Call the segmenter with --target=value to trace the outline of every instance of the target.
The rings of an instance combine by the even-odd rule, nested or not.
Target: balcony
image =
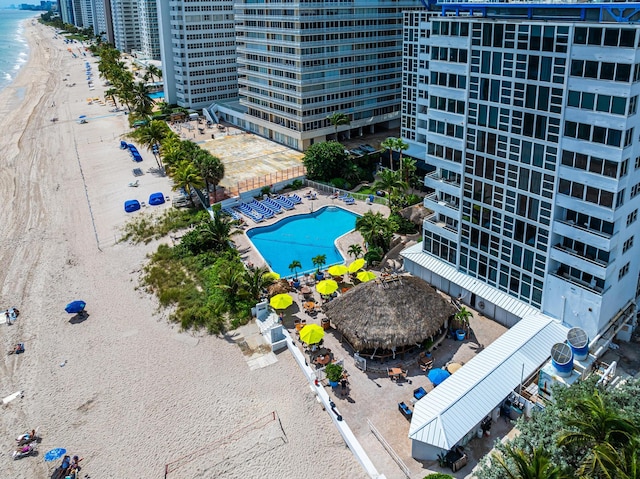
[[[601,278],[606,278],[611,274],[614,267],[614,261],[612,260],[608,263],[598,259],[589,258],[560,244],[555,244],[550,250],[550,258],[555,261],[559,262],[578,269],[593,276]]]
[[[426,175],[424,182],[425,186],[431,188],[444,191],[450,194],[459,194],[459,189],[461,185],[459,177],[455,179],[451,179],[443,177],[437,170],[431,173]]]
[[[423,223],[423,228],[428,231],[438,234],[452,241],[458,241],[458,229],[447,221],[443,221],[441,217],[437,214],[433,214],[427,217],[426,217]],[[448,218],[446,218],[450,221],[455,221]]]
[[[571,284],[601,296],[603,295],[607,288],[605,289],[578,279],[571,276],[565,272],[561,274],[559,270],[555,272],[551,272],[551,276],[552,275],[558,278]]]
[[[432,210],[437,213],[447,214],[451,214],[455,212],[455,216],[457,217],[459,212],[459,204],[453,203],[442,198],[437,193],[433,193],[424,197],[424,206],[427,208]]]

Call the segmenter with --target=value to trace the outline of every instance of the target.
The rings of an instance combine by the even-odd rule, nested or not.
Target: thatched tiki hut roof
[[[419,278],[411,276],[401,276],[395,281],[382,283],[372,281],[358,285],[329,303],[323,307],[325,313],[335,326],[357,350],[379,348],[386,349],[419,343],[435,334],[449,317],[456,312],[455,308],[424,281]]]
[[[267,288],[268,293],[269,297],[279,294],[289,293],[292,289],[289,283],[286,279],[281,279],[276,281]]]

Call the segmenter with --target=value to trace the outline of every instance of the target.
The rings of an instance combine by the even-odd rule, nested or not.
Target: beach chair
[[[355,199],[353,197],[349,197],[344,200],[344,203],[348,205],[351,205],[355,204]]]
[[[139,180],[135,180],[134,182],[131,182],[127,185],[130,187],[138,187],[139,185]]]

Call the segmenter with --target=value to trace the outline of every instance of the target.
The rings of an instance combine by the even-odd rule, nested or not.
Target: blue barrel
[[[573,352],[569,345],[565,343],[557,343],[552,347],[551,354],[551,359],[552,365],[557,372],[558,375],[562,377],[566,377],[570,376],[573,369]]]
[[[584,360],[588,357],[589,351],[589,339],[587,333],[583,329],[578,327],[575,327],[570,329],[567,335],[567,341],[573,353],[574,359],[580,361]]]

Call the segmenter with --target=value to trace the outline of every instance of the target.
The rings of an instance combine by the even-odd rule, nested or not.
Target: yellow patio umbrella
[[[275,281],[276,280],[280,279],[281,275],[275,272],[271,271],[270,272],[264,273],[262,277],[263,277],[263,279],[267,280],[271,279]]]
[[[271,298],[269,303],[273,308],[278,310],[287,308],[293,304],[293,298],[288,294],[277,294]]]
[[[363,258],[359,258],[354,261],[349,265],[348,269],[349,273],[354,273],[361,269],[364,265],[365,264],[365,260]]]
[[[448,365],[447,365],[446,369],[452,374],[454,373],[462,367],[463,366],[459,363],[452,363]]]
[[[343,265],[340,264],[329,267],[328,272],[330,275],[335,276],[342,276],[348,272],[348,268]]]
[[[357,274],[357,279],[362,282],[367,282],[372,280],[376,278],[376,276],[373,272],[369,271],[362,271],[358,273]]]
[[[329,295],[337,291],[338,287],[338,283],[333,280],[324,280],[317,283],[316,289],[320,294],[325,295]]]
[[[307,344],[316,344],[320,342],[323,338],[325,333],[323,328],[315,323],[311,323],[303,327],[300,331],[300,339]]]

